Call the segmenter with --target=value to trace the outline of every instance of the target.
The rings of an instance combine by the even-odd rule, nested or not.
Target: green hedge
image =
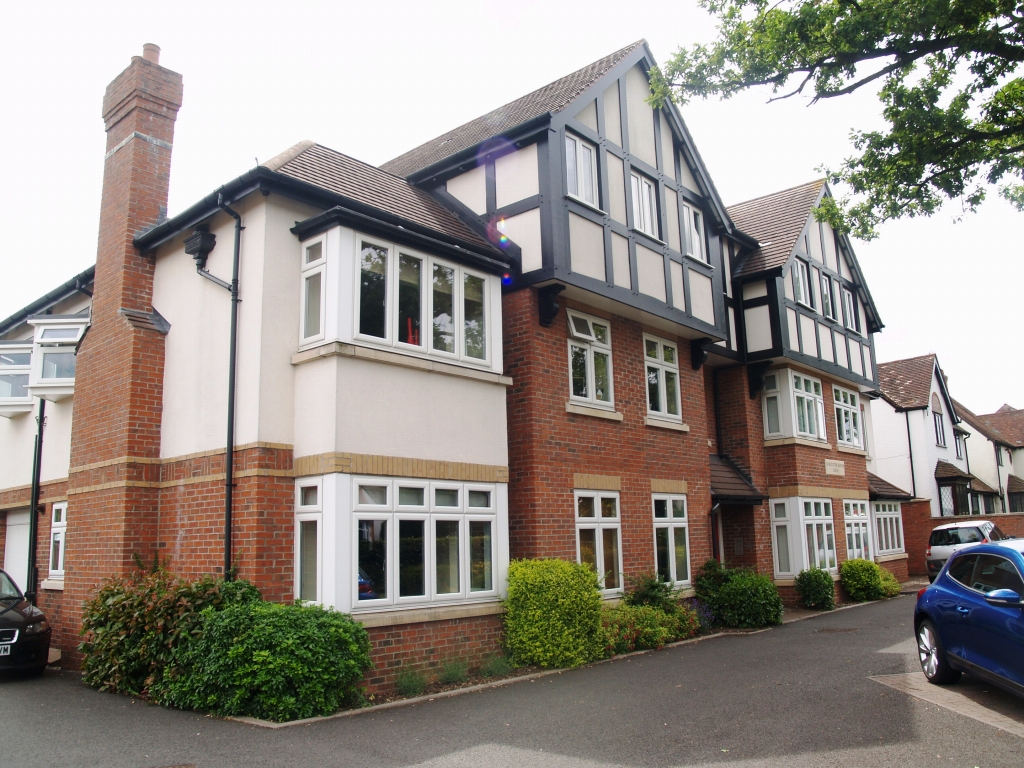
[[[606,637],[606,649],[609,655],[659,648],[667,643],[689,638],[697,634],[700,625],[696,612],[683,606],[678,606],[670,612],[650,605],[630,605],[625,603],[604,610],[602,616]]]
[[[807,608],[828,611],[835,609],[835,587],[831,573],[823,569],[817,568],[812,568],[800,572],[796,579],[796,590],[801,599],[801,604]]]
[[[371,667],[369,639],[365,629],[347,615],[315,605],[284,605],[261,602],[233,605],[218,612],[204,611],[202,632],[182,649],[176,667],[166,669],[162,684],[154,688],[158,702],[185,709],[196,709],[222,716],[250,716],[279,722],[329,714],[358,700],[358,684],[364,672]]]
[[[894,576],[885,569],[873,562],[863,559],[850,559],[841,564],[840,571],[841,583],[853,600],[860,602],[879,600],[899,593],[899,585]],[[883,578],[889,583],[888,587],[883,586]],[[889,574],[887,579],[884,574]],[[896,584],[893,592],[893,584]]]
[[[150,571],[138,570],[128,575],[106,581],[96,595],[84,604],[81,634],[84,641],[78,646],[84,657],[84,682],[99,689],[138,695],[146,694],[153,683],[161,679],[164,668],[173,663],[181,645],[201,631],[201,617],[204,610],[221,610],[231,605],[251,603],[260,599],[259,591],[250,583],[243,580],[228,582],[208,576],[195,581],[187,581],[158,566]]]
[[[601,616],[601,597],[596,573],[588,566],[557,559],[519,560],[510,563],[504,621],[506,646],[512,661],[518,665],[534,664],[544,667],[576,667],[604,656],[604,635]]]
[[[759,575],[746,570],[726,568],[712,558],[704,564],[694,580],[695,596],[711,612],[718,623],[731,627],[756,628],[780,624],[782,620],[782,602],[774,583],[769,576]]]
[[[894,574],[883,567],[879,566],[881,573],[881,584],[884,597],[889,598],[899,595],[901,590],[901,586]]]

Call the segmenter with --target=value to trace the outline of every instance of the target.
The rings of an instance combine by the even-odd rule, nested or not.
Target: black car
[[[4,571],[0,569],[0,670],[12,669],[33,671],[41,674],[47,665],[52,631],[44,613],[27,601],[15,583]]]

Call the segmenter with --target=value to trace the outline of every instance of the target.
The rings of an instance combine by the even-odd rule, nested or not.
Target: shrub
[[[720,588],[717,597],[716,615],[723,624],[730,627],[756,628],[781,624],[783,607],[777,588],[770,577],[745,571],[734,571],[729,580]]]
[[[84,682],[101,690],[143,695],[162,677],[164,669],[173,663],[182,645],[200,632],[202,612],[207,609],[217,611],[232,605],[251,603],[261,599],[258,590],[250,583],[242,580],[229,582],[210,576],[187,582],[155,563],[151,571],[138,570],[127,575],[107,580],[94,597],[84,604],[81,634],[84,641],[78,646],[84,657]]]
[[[899,595],[901,590],[901,586],[894,574],[889,570],[880,567],[881,571],[881,584],[884,597],[889,598]]]
[[[399,694],[403,696],[418,696],[424,692],[427,682],[426,676],[423,673],[416,670],[407,669],[398,672],[395,679],[395,687]]]
[[[702,602],[696,598],[689,598],[683,601],[684,605],[695,613],[699,626],[699,633],[704,634],[712,631],[714,627],[714,616],[711,610]]]
[[[250,716],[278,722],[329,714],[358,699],[358,680],[371,665],[369,638],[364,628],[345,614],[315,605],[284,605],[262,602],[232,605],[218,612],[208,609],[202,613],[202,631],[182,647],[177,668],[165,668],[163,685],[155,692],[158,702],[182,708],[208,711],[221,716]]]
[[[455,684],[463,682],[468,677],[468,665],[464,660],[456,659],[449,659],[443,663],[439,681],[443,684]]]
[[[480,672],[484,677],[499,677],[509,674],[513,668],[505,656],[500,654],[486,660],[481,667]]]
[[[673,612],[679,605],[676,593],[671,584],[660,580],[655,573],[649,572],[628,580],[633,588],[623,596],[623,603],[632,606],[651,606],[667,612]]]
[[[800,597],[802,605],[807,608],[828,611],[835,609],[835,588],[832,576],[828,571],[818,568],[812,568],[799,572],[796,581],[796,590]]]
[[[717,620],[717,599],[718,593],[722,586],[729,581],[734,571],[725,568],[716,560],[712,558],[706,561],[698,571],[693,581],[695,596],[711,613]]]
[[[699,621],[695,612],[677,604],[670,613],[651,605],[631,605],[624,603],[604,610],[602,617],[607,639],[607,650],[609,654],[627,653],[632,651],[659,648],[667,643],[694,636],[699,628]]]
[[[542,667],[575,667],[603,657],[604,647],[601,614],[601,597],[596,573],[588,566],[557,559],[521,560],[510,562],[504,622],[506,646],[513,662],[520,665],[536,664]]]
[[[842,563],[840,570],[841,583],[853,600],[860,602],[882,599],[885,595],[882,585],[882,568],[875,563],[864,559],[851,559]]]

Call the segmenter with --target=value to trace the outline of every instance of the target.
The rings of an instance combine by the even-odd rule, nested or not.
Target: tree
[[[986,185],[1002,183],[1000,193],[1024,211],[1024,78],[1019,76],[1024,60],[1024,3],[1020,0],[778,0],[701,0],[701,5],[718,18],[718,37],[713,43],[679,50],[661,70],[652,70],[652,103],[660,107],[668,98],[684,104],[692,96],[727,98],[753,86],[771,86],[774,101],[813,91],[812,102],[839,97],[876,84],[888,130],[850,132],[857,155],[846,159],[837,170],[825,170],[830,181],[846,183],[854,196],[823,206],[816,214],[842,230],[866,239],[875,236],[877,224],[890,219],[932,215],[946,200],[957,199],[972,212],[985,199]]]

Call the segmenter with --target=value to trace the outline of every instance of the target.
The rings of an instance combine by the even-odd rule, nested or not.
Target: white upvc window
[[[577,548],[577,562],[591,565],[597,574],[601,589],[606,592],[622,592],[622,558],[620,542],[619,492],[577,490],[574,494]]]
[[[49,400],[58,401],[73,394],[76,369],[77,346],[90,322],[86,316],[39,316],[30,319],[29,323],[35,327],[29,384],[29,393]]]
[[[30,380],[32,353],[32,341],[16,344],[0,344],[0,415],[9,417],[30,410],[32,400],[28,389]]]
[[[873,507],[875,542],[877,555],[901,554],[905,552],[902,521],[901,506],[899,502],[875,502]]]
[[[326,305],[324,300],[326,284],[326,248],[325,237],[303,244],[301,273],[302,285],[300,329],[300,339],[303,344],[323,339],[325,335]]]
[[[954,430],[955,451],[957,459],[962,459],[964,454],[963,447],[963,438],[962,434],[958,431]]]
[[[566,162],[568,194],[585,202],[592,207],[599,207],[597,188],[598,190],[597,152],[594,146],[571,134],[566,133]]]
[[[57,502],[52,505],[50,541],[49,578],[63,580],[65,573],[65,558],[67,515],[68,502]]]
[[[656,572],[660,580],[677,585],[688,584],[691,578],[690,568],[686,496],[654,494],[652,498],[654,523]]]
[[[685,202],[682,206],[686,255],[706,263],[708,262],[707,253],[705,245],[705,233],[702,212]]]
[[[492,352],[488,341],[490,305],[490,288],[494,278],[466,267],[357,234],[355,323],[354,335],[357,339],[462,362],[481,364],[489,362]]]
[[[871,528],[867,502],[860,501],[844,500],[844,518],[848,559],[872,559],[871,535]]]
[[[833,395],[835,411],[838,443],[857,448],[863,448],[859,399],[858,393],[833,385]]]
[[[813,567],[835,571],[837,567],[837,560],[834,533],[834,525],[831,499],[799,499],[802,512],[803,536],[806,554],[805,568]]]
[[[800,259],[795,259],[792,272],[793,278],[794,295],[795,301],[808,307],[813,307],[813,303],[810,284],[809,271],[807,263]]]
[[[296,552],[294,581],[296,598],[304,601],[317,603],[322,602],[323,576],[323,485],[322,478],[308,478],[300,480],[296,483],[296,509],[295,532]]]
[[[763,393],[763,418],[766,437],[776,437],[784,435],[782,416],[782,395],[780,387],[781,372],[766,374],[764,378]]]
[[[836,285],[832,279],[822,271],[821,276],[821,296],[822,312],[825,316],[834,321],[838,321],[839,315],[838,297],[835,289]]]
[[[844,313],[844,324],[846,328],[859,332],[855,298],[852,292],[848,289],[844,287],[842,290],[842,297]]]
[[[780,578],[794,578],[800,571],[810,568],[821,568],[834,573],[838,571],[832,503],[830,499],[792,497],[770,500],[772,531],[772,542],[776,576]]]
[[[792,374],[795,427],[797,436],[820,440],[826,440],[822,386],[820,381],[795,372]]]
[[[643,338],[647,392],[648,414],[655,417],[678,421],[682,420],[680,397],[678,351],[677,345],[659,338],[645,334]]]
[[[653,181],[637,173],[631,173],[631,179],[634,228],[654,238],[659,238],[657,210],[657,197]]]
[[[933,418],[936,442],[936,445],[940,447],[946,447],[946,441],[943,416],[942,412],[933,412]]]
[[[568,343],[569,355],[570,399],[604,408],[614,408],[612,359],[610,325],[607,321],[569,310],[567,316],[570,339]]]
[[[793,543],[798,536],[796,528],[790,514],[790,503],[785,499],[770,501],[772,529],[772,539],[775,573],[777,577],[793,577],[801,568],[794,569],[795,559],[793,551]]]
[[[353,603],[358,609],[425,604],[444,604],[497,596],[498,586],[495,569],[499,549],[497,511],[497,489],[496,485],[379,477],[353,477],[353,513],[354,559],[356,582]]]

